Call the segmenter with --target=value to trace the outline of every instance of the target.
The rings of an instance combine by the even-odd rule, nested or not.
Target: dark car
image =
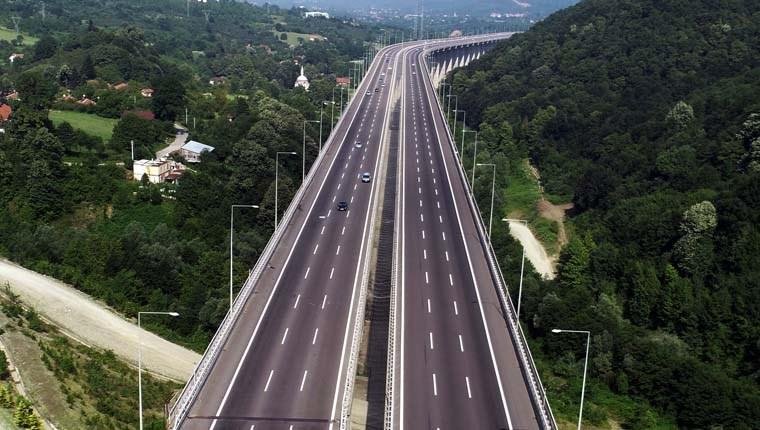
[[[348,203],[345,201],[339,201],[337,205],[337,210],[340,211],[346,211],[348,208]]]

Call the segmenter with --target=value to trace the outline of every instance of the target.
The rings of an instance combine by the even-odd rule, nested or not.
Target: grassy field
[[[106,142],[110,140],[112,136],[113,129],[117,122],[116,119],[105,118],[92,114],[70,111],[65,111],[51,110],[49,118],[56,126],[65,121],[69,123],[73,128],[81,130],[88,134],[102,138]]]
[[[320,41],[324,40],[324,37],[316,34],[310,34],[291,32],[283,32],[273,31],[274,35],[279,39],[283,33],[287,35],[287,39],[286,41],[289,45],[294,46],[299,44],[298,37],[302,38],[306,42],[310,41],[310,38],[314,38],[316,41]]]
[[[0,40],[11,41],[16,40],[16,35],[14,30],[0,27]],[[38,38],[29,35],[22,32],[21,35],[23,36],[25,45],[31,45],[35,44],[38,40]]]

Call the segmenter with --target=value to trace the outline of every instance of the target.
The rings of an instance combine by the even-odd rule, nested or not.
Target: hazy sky
[[[548,10],[556,10],[578,2],[578,0],[426,0],[424,4],[425,10],[452,11],[461,13],[465,11],[492,11],[504,13],[544,13]],[[300,5],[315,9],[322,8],[348,10],[354,10],[363,8],[376,7],[380,8],[387,7],[411,11],[417,9],[417,0],[269,0],[274,4],[285,6]]]

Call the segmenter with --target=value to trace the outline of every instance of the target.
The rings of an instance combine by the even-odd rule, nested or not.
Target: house
[[[122,91],[128,89],[129,85],[128,83],[123,82],[113,86],[113,90],[114,89],[118,91]]]
[[[209,80],[209,84],[213,86],[224,85],[222,84],[226,83],[227,79],[225,76],[215,76],[217,77],[213,77]]]
[[[97,104],[94,100],[90,99],[85,96],[83,96],[81,100],[77,101],[77,104],[85,106],[94,106]]]
[[[324,12],[309,11],[304,13],[304,17],[307,18],[322,18],[329,19],[330,17],[328,13]]]
[[[346,88],[350,86],[351,81],[350,77],[336,77],[336,85]]]
[[[0,122],[4,122],[9,120],[11,116],[12,112],[12,107],[6,104],[0,104]]]
[[[151,88],[144,88],[140,90],[140,92],[141,96],[145,98],[151,98],[154,92],[155,91]]]
[[[17,60],[21,60],[24,58],[24,54],[22,53],[14,53],[9,57],[9,61],[11,64],[13,63]]]
[[[196,163],[201,161],[200,158],[202,153],[207,152],[212,152],[215,148],[211,146],[203,144],[199,142],[191,140],[185,144],[180,148],[180,153],[183,158],[188,162]]]
[[[9,100],[19,101],[20,99],[20,97],[17,91],[13,91],[12,93],[8,94],[6,98]]]
[[[141,181],[143,176],[147,176],[148,181],[152,183],[174,182],[184,173],[185,167],[183,164],[170,160],[144,160],[137,160],[133,162],[133,179],[137,181]]]

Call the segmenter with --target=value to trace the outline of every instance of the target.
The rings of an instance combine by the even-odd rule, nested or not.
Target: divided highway
[[[342,429],[349,413],[357,345],[363,327],[366,290],[373,257],[390,135],[389,126],[394,108],[401,106],[397,199],[381,204],[396,204],[393,311],[396,315],[391,332],[386,429],[540,429],[529,388],[499,295],[485,242],[459,170],[458,159],[423,60],[427,48],[497,38],[502,36],[397,44],[380,51],[348,108],[302,186],[227,319],[170,414],[172,429],[209,430],[298,429]],[[373,176],[368,184],[360,180],[366,171]],[[348,210],[338,211],[337,203],[347,201]]]

